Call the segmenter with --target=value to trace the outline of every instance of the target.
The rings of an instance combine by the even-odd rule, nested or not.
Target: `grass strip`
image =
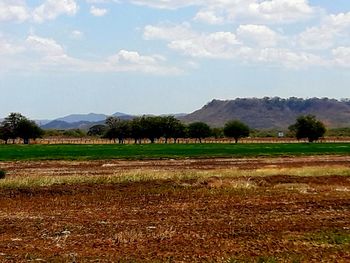
[[[39,160],[90,160],[113,159],[161,159],[172,158],[176,159],[191,158],[226,158],[255,157],[300,156],[323,155],[350,155],[350,143],[316,143],[312,144],[304,143],[279,144],[265,143],[250,144],[156,144],[134,145],[0,145],[0,161]]]

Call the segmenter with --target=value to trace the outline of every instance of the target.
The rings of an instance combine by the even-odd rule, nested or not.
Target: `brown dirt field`
[[[57,185],[32,189],[0,189],[0,262],[242,262],[350,262],[350,177],[335,175],[325,176],[288,176],[282,174],[275,176],[244,178],[210,178],[201,180],[165,181],[133,182],[108,185]],[[12,162],[0,163],[8,172],[8,176],[61,175],[97,175],[112,174],[116,171],[135,170],[200,170],[240,168],[247,169],[316,166],[337,166],[350,167],[350,157],[322,156],[321,157],[236,159],[134,161],[115,161],[67,162],[56,161],[34,162]]]
[[[242,169],[250,169],[267,168],[282,167],[286,168],[291,167],[320,166],[343,166],[350,167],[350,156],[308,156],[306,157],[292,157],[270,158],[236,158],[238,159],[226,158],[196,159],[176,159],[154,160],[108,160],[86,161],[27,161],[5,162],[0,162],[0,167],[7,170],[9,175],[16,176],[43,175],[72,175],[76,174],[93,175],[108,175],[116,172],[140,169],[141,170],[148,170],[150,169],[175,171],[180,170],[202,170],[225,169],[237,168]]]

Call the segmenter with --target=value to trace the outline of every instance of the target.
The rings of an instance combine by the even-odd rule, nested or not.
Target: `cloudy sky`
[[[167,113],[190,112],[199,108],[212,99],[232,99],[238,97],[289,96],[346,98],[350,97],[350,0],[145,0],[0,0],[0,116],[5,116],[10,112],[20,112],[31,118],[52,118],[73,113],[87,113],[91,112],[111,114],[117,111],[135,114],[148,113],[158,114]]]

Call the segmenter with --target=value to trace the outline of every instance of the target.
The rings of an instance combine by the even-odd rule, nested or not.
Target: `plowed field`
[[[72,161],[8,162],[0,163],[0,167],[8,171],[8,180],[47,177],[82,177],[117,176],[121,173],[174,174],[180,172],[184,174],[204,170],[206,177],[178,177],[162,179],[122,181],[118,183],[92,183],[88,181],[78,183],[46,185],[33,187],[27,186],[13,187],[3,186],[0,190],[0,262],[350,262],[350,162],[350,156],[319,156],[318,157],[229,159],[125,161],[112,160],[104,161]],[[235,176],[230,176],[230,170],[235,171]],[[308,174],[308,168],[312,168],[312,174]]]

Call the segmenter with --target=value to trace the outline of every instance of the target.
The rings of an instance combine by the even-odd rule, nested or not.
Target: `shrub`
[[[4,179],[6,175],[6,172],[5,171],[0,169],[0,179]]]

